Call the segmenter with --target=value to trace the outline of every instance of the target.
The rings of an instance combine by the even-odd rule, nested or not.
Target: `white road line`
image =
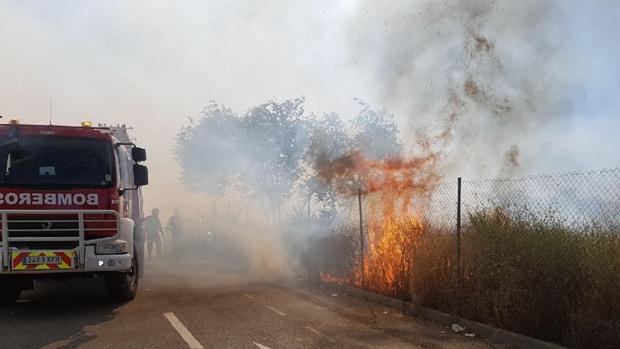
[[[190,349],[203,349],[203,347],[194,337],[191,333],[172,312],[168,312],[163,314],[165,316],[172,326],[175,329],[188,345]]]
[[[253,342],[258,348],[263,349],[271,349],[271,348],[262,344],[255,342]]]
[[[254,299],[254,297],[248,294],[244,294],[244,296],[250,299]]]
[[[318,336],[326,338],[328,341],[333,342],[337,342],[332,338],[323,334],[317,330],[309,326],[305,326],[305,328],[309,330]]]
[[[284,316],[287,315],[283,312],[282,312],[275,308],[268,305],[266,305],[264,306],[281,316]]]

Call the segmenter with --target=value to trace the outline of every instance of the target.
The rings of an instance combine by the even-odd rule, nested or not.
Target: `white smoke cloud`
[[[338,24],[346,12],[346,6],[325,1],[302,4],[280,1],[261,4],[250,1],[207,2],[189,1],[182,4],[163,1],[108,1],[104,3],[64,2],[26,3],[6,1],[0,10],[0,50],[2,54],[0,96],[0,115],[21,116],[23,122],[47,123],[48,101],[52,99],[54,124],[77,124],[82,120],[133,125],[136,138],[148,151],[152,179],[146,195],[149,205],[159,205],[169,212],[183,200],[176,202],[160,193],[183,190],[178,181],[179,168],[174,161],[172,151],[176,132],[189,116],[196,116],[212,99],[240,111],[274,96],[281,100],[305,95],[309,106],[316,110],[345,110],[356,103],[352,99],[362,93],[361,86],[349,78],[344,57],[345,51]]]
[[[231,198],[231,211],[201,195],[187,192],[179,182],[180,170],[173,153],[176,132],[189,116],[195,117],[212,99],[240,113],[273,97],[280,101],[305,95],[307,112],[336,112],[346,120],[358,111],[356,96],[376,109],[386,108],[401,119],[401,138],[412,150],[421,135],[437,137],[447,130],[447,142],[434,142],[435,150],[441,149],[445,157],[444,175],[477,178],[526,172],[568,170],[620,166],[616,150],[620,145],[614,130],[618,130],[618,92],[620,50],[616,42],[620,15],[615,1],[399,1],[339,0],[258,2],[246,0],[214,1],[71,1],[27,2],[6,0],[0,8],[0,116],[21,118],[24,123],[47,123],[49,99],[53,100],[53,123],[78,125],[81,120],[132,125],[137,142],[148,149],[151,183],[145,190],[146,208],[161,207],[164,222],[178,206],[191,226],[214,220],[224,227],[212,236],[245,229],[229,223],[235,212],[258,206],[239,197]],[[254,273],[281,274],[285,262],[281,237],[271,229],[256,228],[247,235],[233,236]],[[267,225],[264,217],[248,217],[250,224]],[[520,166],[516,172],[506,167],[514,156]]]
[[[188,198],[183,194],[175,201],[162,194],[170,191],[183,192],[172,153],[175,132],[188,116],[195,116],[212,99],[240,111],[274,96],[280,100],[306,95],[306,110],[320,112],[336,111],[346,118],[356,111],[355,96],[378,108],[380,103],[401,118],[408,129],[400,134],[406,143],[415,143],[415,128],[428,129],[432,135],[440,132],[450,109],[448,90],[463,95],[463,84],[470,75],[487,95],[480,104],[468,98],[454,127],[454,140],[448,148],[450,172],[471,177],[496,176],[505,152],[517,143],[522,164],[549,171],[573,166],[597,167],[599,162],[583,160],[592,152],[603,153],[602,166],[620,165],[609,147],[607,130],[617,125],[615,115],[618,105],[609,102],[617,93],[619,51],[614,41],[619,15],[614,1],[497,2],[493,1],[403,1],[378,2],[358,0],[298,2],[278,1],[263,3],[236,1],[186,1],[178,3],[164,1],[42,2],[5,1],[0,9],[0,116],[21,116],[24,122],[47,123],[48,102],[51,97],[55,124],[78,124],[80,120],[133,124],[135,137],[149,150],[152,184],[147,192],[148,205],[161,205],[168,212]],[[493,54],[471,57],[472,31],[489,40]],[[503,105],[504,98],[510,99],[511,111],[506,118],[492,116],[493,105]],[[578,128],[591,126],[585,119],[598,112],[595,127],[585,131]],[[589,100],[579,104],[576,116],[572,109],[576,100]],[[571,138],[584,147],[570,145]],[[578,83],[580,90],[567,94]],[[578,151],[573,157],[563,153]]]
[[[567,39],[570,23],[560,2],[521,1],[515,2],[453,0],[449,1],[431,1],[387,2],[361,1],[350,26],[352,60],[363,64],[372,71],[383,99],[401,116],[410,132],[405,132],[405,141],[412,145],[423,136],[434,138],[434,150],[443,153],[446,174],[468,176],[472,178],[522,174],[533,170],[533,160],[547,154],[529,146],[538,139],[558,136],[545,130],[554,126],[558,119],[565,121],[570,118],[571,93],[577,84],[583,82],[583,76],[573,73],[576,67],[570,56]],[[525,161],[506,161],[507,157],[517,159],[525,157]]]

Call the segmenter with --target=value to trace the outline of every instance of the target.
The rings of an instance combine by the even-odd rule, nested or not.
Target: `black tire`
[[[11,278],[0,278],[0,305],[7,305],[14,304],[20,296],[23,289],[23,287],[19,284],[18,280]]]
[[[138,256],[134,248],[134,254],[132,260],[132,267],[129,272],[124,272],[110,273],[105,276],[105,283],[107,292],[111,300],[115,301],[124,302],[130,301],[134,299],[137,292],[139,277],[139,269]]]

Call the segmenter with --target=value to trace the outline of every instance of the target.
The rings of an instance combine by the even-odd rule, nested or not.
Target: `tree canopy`
[[[182,168],[181,180],[192,190],[212,196],[221,196],[232,190],[237,190],[248,198],[264,204],[268,209],[277,209],[294,194],[301,198],[313,197],[315,201],[321,204],[323,212],[327,215],[336,211],[337,196],[331,183],[327,183],[317,175],[316,164],[318,158],[329,161],[357,151],[363,152],[366,157],[379,161],[399,156],[403,149],[398,139],[398,129],[393,115],[384,110],[374,110],[367,104],[360,102],[361,109],[348,126],[336,113],[325,113],[319,116],[305,113],[303,97],[281,102],[273,99],[250,108],[241,115],[222,105],[212,102],[202,111],[197,120],[190,119],[177,133],[175,154]]]

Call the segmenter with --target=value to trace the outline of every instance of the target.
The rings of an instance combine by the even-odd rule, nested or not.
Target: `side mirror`
[[[133,169],[134,179],[134,183],[136,187],[138,187],[149,184],[148,183],[148,169],[145,165],[134,164]]]
[[[131,152],[132,154],[132,159],[136,162],[146,161],[146,150],[143,148],[137,147],[133,147]]]

